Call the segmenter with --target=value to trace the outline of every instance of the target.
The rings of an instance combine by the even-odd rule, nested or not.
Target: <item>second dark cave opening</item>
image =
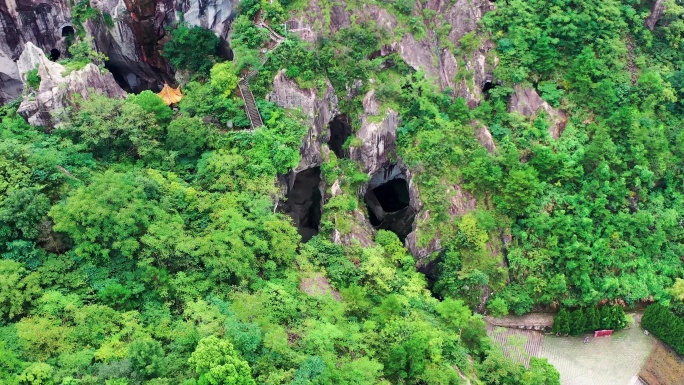
[[[352,129],[347,115],[336,115],[329,124],[330,136],[328,143],[329,148],[333,151],[338,158],[344,158],[348,156],[347,152],[343,147],[348,138],[352,133]]]
[[[320,167],[314,167],[295,174],[294,181],[291,188],[289,188],[284,201],[281,202],[280,211],[291,217],[299,233],[302,237],[302,241],[306,242],[318,233],[322,214],[322,196],[320,187],[321,179],[321,172]]]
[[[395,233],[399,238],[403,242],[412,230],[416,212],[410,204],[411,199],[409,186],[405,172],[399,167],[395,165],[390,165],[377,172],[372,178],[364,197],[368,212],[370,223],[377,229],[389,230]]]

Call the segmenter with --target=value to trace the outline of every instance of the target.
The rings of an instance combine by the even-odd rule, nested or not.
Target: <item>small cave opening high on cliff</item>
[[[322,211],[321,176],[321,172],[320,167],[315,167],[296,173],[294,182],[285,197],[286,199],[280,203],[280,211],[291,217],[304,243],[318,233],[321,220]]]
[[[58,49],[54,48],[50,50],[49,60],[55,62],[60,58],[61,54],[61,53]]]
[[[410,190],[405,172],[399,167],[395,165],[391,165],[380,170],[372,177],[364,197],[368,212],[370,223],[377,229],[383,229],[393,231],[399,238],[403,242],[412,229],[416,213],[410,203]]]
[[[495,88],[496,86],[491,80],[487,80],[482,87],[482,93],[486,94],[490,92],[489,91]]]
[[[330,136],[328,143],[329,148],[333,151],[338,158],[346,158],[347,156],[346,152],[343,146],[352,133],[352,129],[347,115],[336,115],[329,124]]]
[[[75,30],[74,30],[73,26],[66,25],[68,26],[64,26],[61,31],[61,36],[64,37],[71,36],[75,34]]]

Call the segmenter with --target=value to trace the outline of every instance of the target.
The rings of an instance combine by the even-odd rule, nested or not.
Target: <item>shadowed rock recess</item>
[[[372,177],[364,197],[368,210],[370,223],[377,229],[389,230],[395,233],[399,238],[403,242],[407,236],[412,230],[413,223],[415,218],[416,212],[410,204],[410,192],[406,174],[401,168],[396,165],[390,165],[376,172]]]
[[[290,216],[297,228],[298,232],[302,237],[302,241],[306,242],[318,233],[320,224],[322,211],[321,176],[321,172],[320,167],[313,167],[298,173],[294,178],[294,182],[288,189],[285,199],[280,205],[280,211]]]
[[[341,114],[343,115],[338,115],[329,123],[330,133],[330,138],[328,142],[328,146],[335,154],[339,158],[344,158],[348,157],[348,152],[342,147],[352,133],[352,129],[347,115]]]

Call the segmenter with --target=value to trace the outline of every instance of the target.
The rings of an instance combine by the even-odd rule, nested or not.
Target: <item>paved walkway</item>
[[[639,384],[637,374],[652,350],[654,343],[652,337],[646,336],[638,325],[632,325],[631,328],[614,333],[612,337],[606,337],[590,338],[588,343],[583,344],[583,337],[556,337],[548,334],[544,338],[541,356],[546,358],[559,370],[562,385],[624,385]]]
[[[644,334],[639,325],[641,314],[630,314],[637,321],[629,328],[615,333],[610,337],[589,337],[589,343],[583,343],[584,336],[576,337],[558,337],[538,331],[553,326],[553,314],[528,314],[523,316],[508,316],[500,318],[486,317],[488,336],[503,349],[505,355],[517,362],[528,366],[530,358],[534,356],[547,358],[560,373],[562,385],[645,385],[637,375],[653,349],[655,340],[651,337]]]

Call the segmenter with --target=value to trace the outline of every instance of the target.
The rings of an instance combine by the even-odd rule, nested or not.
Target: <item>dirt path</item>
[[[511,315],[499,318],[490,317],[490,316],[485,317],[485,320],[489,325],[513,328],[532,329],[539,330],[549,328],[553,325],[553,314],[545,313],[532,313],[521,316],[515,316]]]

